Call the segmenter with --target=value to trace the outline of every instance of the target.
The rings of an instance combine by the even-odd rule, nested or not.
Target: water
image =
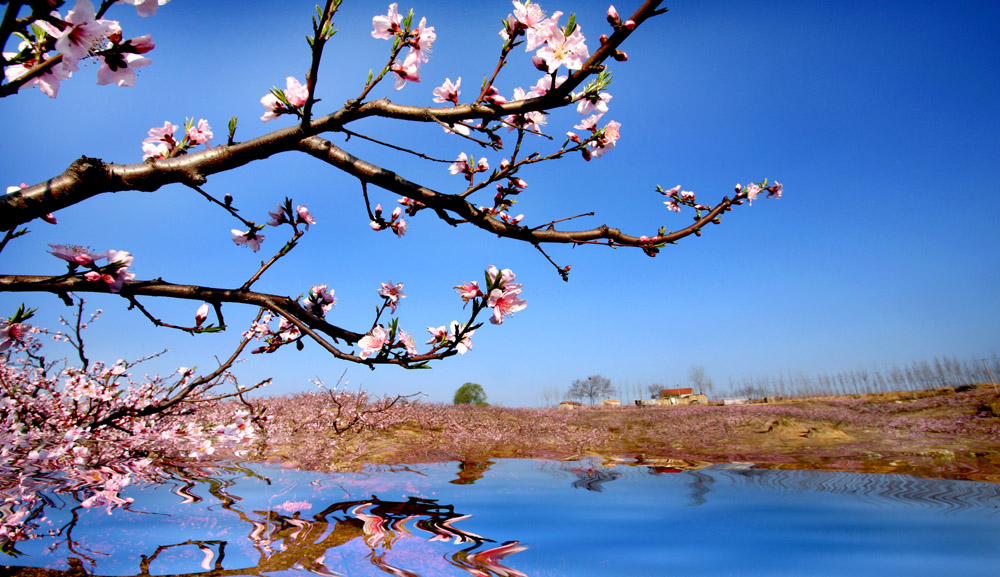
[[[0,564],[68,569],[70,558],[81,559],[84,568],[96,575],[439,575],[515,577],[613,575],[728,575],[751,576],[931,575],[994,576],[1000,568],[1000,484],[965,481],[931,480],[906,476],[756,469],[747,464],[719,465],[695,470],[603,465],[596,461],[569,462],[502,460],[483,463],[451,463],[374,469],[362,474],[323,474],[260,466],[217,468],[171,484],[127,488],[122,494],[136,499],[128,510],[82,509],[65,496],[54,496],[45,513],[59,535],[18,543],[22,556],[4,560]]]

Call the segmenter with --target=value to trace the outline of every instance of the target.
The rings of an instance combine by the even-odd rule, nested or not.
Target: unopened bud
[[[624,24],[624,28],[629,31],[633,31],[636,27],[636,23],[632,20],[626,20]]]
[[[230,207],[232,205],[233,199],[232,195],[228,193],[224,195],[224,203],[226,207]]]
[[[614,60],[621,62],[624,62],[628,60],[628,56],[626,52],[622,51],[616,51],[614,55],[613,56]]]
[[[608,9],[607,15],[607,19],[609,23],[613,26],[618,25],[620,20],[619,15],[615,7],[612,4]]]
[[[54,225],[58,224],[57,220],[52,213],[48,213],[42,217],[41,218],[46,222]]]
[[[606,34],[603,34],[599,37],[599,41],[601,45],[603,45],[607,43],[609,39],[609,38]]]
[[[532,57],[532,63],[537,70],[544,72],[548,72],[548,65],[545,60],[540,57],[536,55]]]
[[[585,148],[581,150],[583,158],[586,162],[591,160],[591,153],[589,149]]]
[[[196,327],[200,327],[204,323],[208,316],[210,308],[207,303],[203,304],[197,309],[195,317]]]

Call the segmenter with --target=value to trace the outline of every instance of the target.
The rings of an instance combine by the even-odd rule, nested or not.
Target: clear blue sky
[[[950,356],[979,359],[1000,352],[1000,198],[995,190],[1000,178],[1000,75],[1000,5],[993,2],[932,3],[716,2],[668,2],[670,12],[647,23],[627,42],[628,63],[614,63],[609,118],[622,122],[622,140],[606,157],[586,164],[577,157],[520,173],[530,186],[516,207],[530,225],[593,210],[598,216],[578,222],[587,228],[605,223],[639,234],[684,227],[692,214],[667,212],[654,188],[681,184],[712,204],[739,183],[769,177],[785,184],[785,198],[737,208],[719,225],[649,258],[634,250],[550,247],[554,260],[574,268],[567,284],[533,248],[417,215],[405,239],[370,231],[358,183],[311,158],[287,153],[210,179],[205,189],[219,197],[230,192],[245,215],[260,222],[285,195],[310,207],[318,221],[297,250],[257,285],[258,290],[294,296],[319,283],[331,285],[339,300],[331,322],[363,332],[370,324],[381,281],[405,282],[399,325],[426,341],[425,328],[462,318],[461,302],[451,288],[493,264],[516,271],[529,307],[499,327],[488,325],[476,333],[471,353],[439,363],[431,371],[375,370],[336,361],[314,346],[250,358],[237,369],[245,384],[271,375],[271,395],[307,390],[316,375],[332,383],[346,368],[351,382],[377,394],[422,392],[446,402],[464,381],[479,382],[492,401],[511,406],[541,404],[538,391],[599,372],[618,384],[681,383],[692,364],[703,364],[718,386],[744,376],[802,371],[811,374]],[[141,161],[140,143],[150,127],[206,117],[221,141],[230,116],[241,118],[237,138],[246,140],[291,122],[283,118],[263,125],[259,98],[289,75],[304,78],[312,1],[249,6],[244,2],[173,2],[146,20],[126,5],[112,9],[128,37],[150,33],[157,45],[135,88],[95,86],[96,64],[79,71],[52,101],[34,89],[0,101],[0,169],[4,186],[49,179],[82,154],[124,164]],[[60,274],[66,267],[45,252],[48,242],[132,251],[137,277],[216,286],[240,286],[282,234],[271,229],[261,254],[232,245],[229,230],[239,224],[181,185],[151,193],[125,192],[100,197],[58,213],[58,227],[39,222],[0,256],[1,273]],[[499,22],[511,11],[508,2],[434,2],[412,3],[417,19],[425,15],[439,36],[421,82],[394,93],[389,82],[375,93],[401,103],[431,105],[432,88],[461,75],[466,97],[496,62]],[[91,358],[135,358],[166,347],[172,352],[148,371],[195,365],[209,367],[232,348],[254,311],[227,305],[228,333],[196,337],[153,327],[116,297],[88,295],[106,314],[88,333]],[[385,12],[387,4],[345,0],[320,76],[321,113],[358,94],[369,69],[382,67],[389,43],[370,38],[371,16]],[[446,158],[478,151],[436,129],[370,121],[354,128]],[[462,183],[442,165],[425,163],[354,141],[348,150],[441,191],[457,191]],[[22,301],[39,308],[38,324],[55,327],[57,316],[71,313],[53,295],[0,294],[0,310],[6,317]],[[592,46],[606,29],[604,2],[542,2],[543,9],[575,11]],[[538,78],[520,51],[497,83],[503,95]],[[145,304],[169,322],[188,323],[197,305],[148,299]],[[581,117],[570,110],[550,117],[549,132],[558,137]],[[396,196],[375,189],[372,200],[393,206]],[[628,15],[639,2],[624,2],[617,9]],[[502,155],[487,152],[494,167]]]

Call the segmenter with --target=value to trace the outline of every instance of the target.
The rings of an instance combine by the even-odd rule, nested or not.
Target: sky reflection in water
[[[217,469],[201,481],[126,490],[136,500],[130,510],[76,509],[77,521],[70,534],[18,544],[25,556],[0,563],[67,569],[67,557],[89,557],[97,564],[84,566],[98,575],[180,574],[247,575],[466,575],[507,577],[565,575],[934,575],[993,576],[1000,563],[1000,485],[965,481],[928,480],[905,476],[752,469],[750,465],[728,465],[681,471],[634,466],[603,467],[600,463],[503,460],[497,462],[423,465],[402,469],[381,468],[365,474],[320,474],[265,467]],[[70,520],[73,505],[45,510],[57,528]]]

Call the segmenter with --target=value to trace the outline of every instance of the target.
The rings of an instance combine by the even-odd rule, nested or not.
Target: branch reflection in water
[[[753,464],[712,465],[681,461],[642,462],[585,460],[572,462],[501,460],[374,468],[362,473],[321,474],[260,465],[221,464],[217,466],[169,470],[162,482],[124,487],[116,498],[133,501],[114,509],[82,507],[90,492],[49,477],[33,486],[38,504],[31,517],[40,538],[18,542],[5,564],[50,568],[48,575],[190,575],[213,576],[279,574],[516,577],[563,575],[646,574],[666,569],[703,575],[729,575],[739,566],[744,574],[792,575],[879,574],[935,574],[950,568],[966,576],[984,574],[999,561],[1000,493],[999,484],[925,479],[904,476],[757,469]],[[0,516],[12,513],[0,505]]]

